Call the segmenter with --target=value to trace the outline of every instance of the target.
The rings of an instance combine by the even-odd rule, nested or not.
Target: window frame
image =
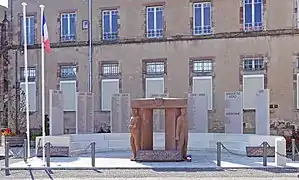
[[[252,58],[243,58],[242,61],[242,67],[244,72],[260,71],[261,71],[265,69],[265,61],[263,57],[256,57]],[[256,68],[256,64],[258,64],[257,66],[260,66],[261,64],[256,63],[258,62],[259,62],[262,61],[262,66],[263,67],[257,67]],[[251,66],[251,68],[246,68],[246,62],[250,62],[248,66]]]
[[[146,62],[145,65],[145,71],[146,75],[164,75],[165,73],[165,62],[161,61],[156,61],[158,62]],[[149,71],[150,67],[151,65],[153,69],[154,67],[154,71]],[[162,68],[162,72],[161,70]]]
[[[36,70],[37,72],[36,67],[27,67],[28,73],[28,82],[35,82],[37,77]],[[25,80],[26,76],[25,71],[25,67],[21,67],[20,70],[20,82],[25,82],[26,78]],[[34,74],[34,76],[29,76],[33,74]]]
[[[164,6],[147,6],[146,9],[146,37],[149,38],[163,38],[164,36]],[[162,15],[162,20],[161,18],[162,24],[161,35],[158,35],[157,30],[158,32],[157,25],[157,9],[160,9],[161,7]],[[151,8],[155,9],[154,10],[154,29],[149,30],[149,10],[147,10]],[[149,33],[149,31],[153,31],[153,33]],[[155,35],[150,35],[150,34],[154,34]]]
[[[27,45],[34,45],[36,42],[36,32],[35,23],[36,19],[35,15],[30,15],[26,16],[26,32],[28,36],[28,39],[27,37],[26,35],[27,41]],[[20,16],[20,23],[21,21],[20,26],[21,24],[20,28],[21,32],[20,41],[23,46],[24,42],[24,29],[23,20],[23,16]],[[33,38],[31,35],[31,28],[32,26],[34,30],[33,34]],[[31,23],[30,19],[33,18],[33,25],[31,26],[30,21]],[[30,25],[27,24],[27,20],[28,21]]]
[[[60,31],[60,41],[64,42],[75,41],[76,41],[77,31],[76,27],[77,17],[77,13],[75,12],[64,12],[66,13],[61,13],[60,16],[60,28],[61,26]],[[63,16],[64,16],[67,15],[68,25],[68,32],[65,36],[63,33],[64,28],[63,23],[63,18],[64,20]],[[75,21],[75,31],[73,35],[72,35],[70,31],[71,27],[71,15],[74,15]],[[69,38],[66,38],[67,37]]]
[[[265,0],[258,0],[256,1],[260,1],[261,5],[261,20],[262,22],[260,22],[261,24],[261,26],[256,26],[255,23],[256,23],[255,20],[255,1],[257,0],[252,0],[251,6],[252,10],[252,20],[251,22],[252,26],[248,27],[246,27],[246,4],[250,4],[245,2],[250,0],[243,0],[243,29],[245,32],[248,31],[262,31],[264,27],[263,26],[263,12],[264,7],[263,6],[263,1]]]
[[[201,60],[194,60],[192,63],[192,72],[195,73],[212,73],[213,71],[213,60],[205,59]],[[204,66],[207,64],[209,66]],[[194,68],[197,67],[198,67],[198,69]],[[208,67],[207,69],[204,67]],[[201,68],[203,69],[200,69]]]
[[[192,28],[193,35],[207,35],[212,34],[212,3],[210,2],[196,2],[198,3],[193,3],[192,7],[193,11],[193,30]],[[201,6],[201,21],[202,33],[196,33],[196,20],[195,9],[200,7],[196,7],[194,6],[198,5],[200,4]],[[205,32],[205,26],[204,22],[205,16],[204,9],[204,5],[206,5],[209,4],[210,6],[210,31],[206,33]]]
[[[117,40],[119,35],[119,31],[117,26],[117,32],[113,32],[112,30],[113,24],[113,12],[115,12],[117,16],[117,20],[118,22],[119,14],[119,10],[117,9],[111,9],[107,10],[103,10],[102,13],[102,40],[108,41],[111,40]],[[109,24],[110,32],[105,32],[105,23],[104,19],[105,17],[105,13],[109,12],[107,13],[109,13],[109,18],[110,22]],[[104,33],[108,33],[107,35]],[[104,37],[109,36],[106,38]],[[114,35],[115,33],[115,37]]]

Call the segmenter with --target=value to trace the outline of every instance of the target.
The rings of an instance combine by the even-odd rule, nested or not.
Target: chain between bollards
[[[9,152],[10,146],[9,142],[5,142],[5,175],[7,176],[11,175],[10,174],[8,167],[9,169]]]
[[[96,143],[95,142],[91,142],[91,163],[92,167],[95,167],[95,145]]]
[[[267,166],[267,156],[268,152],[267,154],[268,143],[267,142],[263,142],[263,166]]]
[[[24,162],[27,163],[28,158],[28,154],[27,150],[28,152],[27,145],[27,139],[24,139],[24,147],[23,145],[24,151],[23,149],[24,155],[23,153]]]
[[[221,150],[222,146],[221,142],[217,142],[216,146],[217,144],[217,166],[220,167],[221,165]]]

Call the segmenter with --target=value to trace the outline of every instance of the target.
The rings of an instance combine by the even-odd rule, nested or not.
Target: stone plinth
[[[189,128],[190,132],[194,132],[207,133],[208,131],[208,100],[207,96],[203,93],[199,93],[201,94],[188,94],[188,114]]]
[[[275,153],[276,151],[275,158],[275,165],[278,166],[286,166],[286,140],[283,138],[276,138],[275,141]]]
[[[93,95],[92,93],[78,92],[77,91],[76,106],[76,134],[93,133],[94,131],[94,102]]]
[[[63,135],[64,133],[64,122],[63,103],[63,95],[62,91],[49,89],[49,117],[50,135],[52,136],[59,135]]]
[[[225,115],[226,119],[225,124],[225,131],[226,133],[243,134],[243,93],[239,91],[235,91],[237,92],[226,92],[225,95],[226,108],[225,109]]]
[[[141,162],[174,162],[183,161],[182,156],[180,151],[172,150],[174,151],[168,150],[141,150],[137,152],[137,154],[136,161]]]
[[[114,94],[112,97],[112,101],[111,106],[112,104],[111,111],[110,121],[111,125],[111,132],[114,133],[128,133],[129,131],[129,129],[128,129],[131,113],[131,98],[129,93],[123,93],[119,94]]]
[[[270,111],[269,106],[270,102],[269,97],[269,89],[265,89],[257,92],[256,97],[256,111],[255,115],[256,127],[256,134],[261,135],[270,135]]]

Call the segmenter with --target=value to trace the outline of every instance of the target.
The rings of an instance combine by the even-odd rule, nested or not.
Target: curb
[[[3,167],[0,169],[1,171],[6,170],[151,170],[172,170],[181,171],[188,170],[209,171],[207,170],[214,171],[221,171],[234,169],[241,170],[239,169],[265,170],[269,169],[274,170],[298,170],[298,168],[290,167],[274,167],[268,166],[266,167],[93,167],[43,167],[9,167],[7,168]]]

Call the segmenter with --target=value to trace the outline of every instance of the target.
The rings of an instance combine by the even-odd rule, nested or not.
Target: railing
[[[26,164],[28,160],[27,143],[27,139],[25,139],[22,147],[19,151],[15,153],[10,150],[10,143],[6,141],[5,150],[5,167],[1,169],[5,171],[5,175],[8,176],[10,175],[10,170],[17,170],[17,168],[14,168],[9,166],[10,158],[23,158],[23,159]],[[44,147],[45,149],[45,156],[46,163],[44,167],[37,168],[31,167],[22,168],[22,169],[27,170],[49,170],[53,169],[60,170],[58,169],[65,170],[68,168],[64,167],[57,167],[55,168],[51,167],[51,148],[53,147],[51,143],[47,142]],[[229,149],[221,142],[217,142],[216,144],[216,148],[217,152],[216,161],[217,167],[221,167],[222,155],[222,151],[224,150],[230,154],[237,156],[243,157],[247,157],[248,155],[244,153],[244,154],[237,152],[232,152],[234,151]],[[96,151],[96,144],[95,142],[91,142],[86,148],[82,149],[79,153],[83,151],[85,152],[89,150],[90,148],[91,167],[81,168],[75,168],[75,167],[72,169],[96,169],[95,157]],[[271,147],[268,143],[269,142],[264,141],[259,147],[263,147],[263,157],[262,155],[263,163],[263,167],[267,166],[268,160],[268,148]],[[299,152],[296,146],[295,141],[293,138],[292,143],[292,152],[291,157],[292,161],[295,161],[297,155],[298,157],[299,153]],[[280,156],[286,158],[290,156],[279,153],[275,151],[275,156]],[[19,155],[22,154],[22,149],[23,151],[23,157]],[[70,156],[75,156],[78,154],[73,154]]]

